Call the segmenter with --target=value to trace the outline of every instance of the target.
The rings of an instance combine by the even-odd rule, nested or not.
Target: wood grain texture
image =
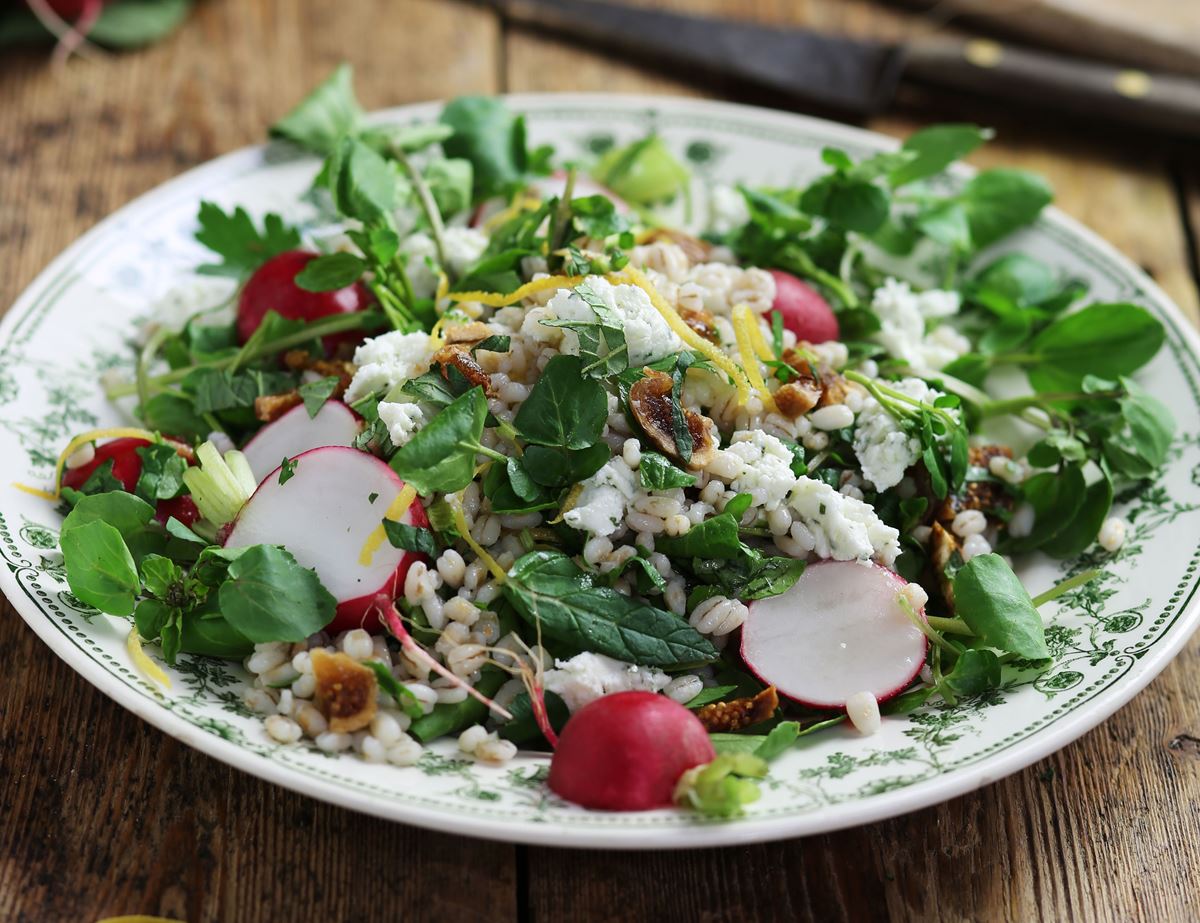
[[[1194,883],[1200,876],[1200,646],[1194,643],[1148,690],[1099,729],[1034,767],[971,795],[904,818],[803,841],[696,853],[614,854],[517,849],[428,833],[347,813],[259,782],[174,742],[110,702],[61,664],[5,604],[0,615],[0,645],[9,663],[0,703],[0,921],[89,920],[115,913],[150,912],[195,921],[440,919],[627,920],[1189,920],[1200,914]],[[371,108],[469,91],[573,89],[720,95],[747,101],[780,102],[625,64],[526,33],[504,33],[491,13],[449,0],[356,0],[352,7],[309,0],[203,0],[189,25],[166,43],[141,53],[52,73],[40,53],[11,53],[0,61],[0,303],[5,306],[62,247],[114,208],[194,164],[261,138],[264,127],[341,59],[354,62],[361,98]],[[997,126],[1001,138],[979,161],[1016,163],[1046,172],[1059,188],[1059,203],[1148,268],[1194,318],[1197,304],[1181,204],[1167,166],[1190,192],[1193,227],[1200,226],[1200,177],[1184,154],[981,109],[975,100],[908,96],[900,111],[872,127],[898,135],[935,120],[974,118]],[[930,26],[862,0],[659,0],[663,6],[892,37]]]

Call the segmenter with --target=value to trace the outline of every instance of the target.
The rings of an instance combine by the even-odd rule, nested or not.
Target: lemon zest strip
[[[548,290],[564,288],[573,288],[583,282],[585,276],[569,276],[555,275],[529,282],[506,294],[480,291],[468,292],[451,292],[446,296],[455,302],[474,302],[491,307],[502,307],[514,304],[531,295]]]
[[[642,272],[630,265],[623,270],[624,278],[616,277],[620,281],[628,281],[640,288],[647,294],[652,304],[674,332],[690,347],[704,356],[730,376],[737,390],[738,405],[745,405],[749,396],[749,386],[747,373],[727,356],[720,348],[702,337],[688,326],[675,310],[663,299],[654,286]]]
[[[146,429],[131,427],[118,427],[88,431],[75,437],[69,442],[60,455],[56,463],[54,481],[55,491],[52,499],[58,499],[61,493],[61,479],[63,470],[68,459],[75,451],[85,444],[104,438],[141,438],[153,443],[157,438],[156,434]]]
[[[384,519],[396,522],[402,521],[404,516],[415,500],[417,495],[416,489],[410,484],[406,484],[389,506],[384,515]],[[371,564],[374,556],[387,537],[385,527],[381,522],[368,536],[363,545],[358,560],[359,565],[368,568]]]
[[[126,648],[134,664],[143,674],[156,683],[166,688],[171,688],[171,680],[165,672],[145,654],[141,645],[136,626],[132,626],[126,638]]]
[[[451,509],[455,526],[465,542],[470,548],[486,566],[498,583],[505,583],[507,576],[506,572],[490,554],[471,536],[469,527],[463,511],[459,495],[448,495],[446,499]]]
[[[754,344],[754,332],[757,328],[756,318],[745,303],[734,306],[732,313],[732,321],[742,364],[752,387],[760,394],[765,409],[769,412],[774,410],[774,400],[762,376]]]
[[[12,482],[11,486],[24,493],[53,502],[59,499],[59,495],[54,493],[30,486],[17,482]]]
[[[773,350],[766,340],[757,316],[746,306],[750,314],[750,323],[748,328],[754,350],[760,360],[764,362],[769,362],[777,358]]]

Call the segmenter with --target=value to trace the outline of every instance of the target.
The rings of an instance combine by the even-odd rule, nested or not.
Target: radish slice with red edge
[[[329,400],[325,402],[314,417],[310,417],[304,405],[298,405],[261,429],[242,450],[256,479],[261,482],[268,474],[280,467],[284,458],[292,458],[312,449],[327,446],[350,446],[362,428],[360,418],[346,405],[338,401]]]
[[[787,593],[751,602],[742,630],[741,653],[747,667],[765,683],[775,686],[781,695],[817,709],[842,709],[853,694],[867,691],[883,702],[909,687],[926,659],[927,638],[905,613],[897,598],[907,584],[896,573],[874,564],[828,561],[810,565]]]
[[[280,484],[277,469],[266,477],[243,507],[223,543],[228,547],[268,544],[283,545],[301,565],[312,568],[338,603],[337,614],[327,630],[334,633],[353,628],[380,629],[375,601],[378,594],[395,595],[413,563],[427,560],[425,555],[396,548],[385,537],[369,556],[369,564],[361,563],[365,547],[406,485],[386,463],[367,453],[349,447],[322,447],[297,455],[292,476]],[[414,499],[400,520],[410,525],[427,528],[428,522],[419,499]]]

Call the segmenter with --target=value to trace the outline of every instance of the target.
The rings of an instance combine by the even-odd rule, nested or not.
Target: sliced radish
[[[883,702],[904,690],[916,676],[925,660],[927,641],[920,629],[908,618],[896,597],[907,584],[898,575],[878,565],[828,561],[810,565],[791,589],[781,595],[752,602],[742,630],[741,653],[746,665],[764,682],[775,686],[779,693],[808,706],[825,709],[844,708],[848,697],[867,691]]]
[[[370,454],[348,447],[320,447],[296,456],[293,475],[280,485],[277,470],[266,477],[242,509],[224,542],[226,548],[259,544],[283,545],[303,566],[314,569],[324,586],[338,601],[337,613],[328,630],[335,632],[357,627],[379,630],[378,611],[374,604],[378,593],[394,596],[412,565],[426,556],[396,548],[385,539],[374,548],[367,565],[361,559],[373,534],[405,486],[388,465]],[[429,526],[420,500],[414,499],[400,521],[419,527]]]
[[[279,468],[284,458],[292,458],[312,449],[327,446],[350,446],[362,427],[360,418],[347,406],[341,402],[330,400],[323,405],[314,417],[310,417],[306,408],[300,404],[263,428],[248,442],[243,451],[255,477],[260,482],[272,471]]]
[[[812,343],[819,343],[838,339],[840,334],[838,322],[835,313],[822,295],[809,285],[792,274],[776,269],[770,270],[776,284],[776,293],[772,308],[781,315],[784,327],[794,333],[798,339]]]

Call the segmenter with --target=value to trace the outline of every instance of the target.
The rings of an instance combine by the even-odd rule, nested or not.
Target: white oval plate
[[[1159,289],[1127,260],[1078,224],[1053,211],[1006,247],[1023,249],[1087,282],[1097,300],[1133,300],[1155,311],[1167,328],[1167,344],[1141,380],[1172,407],[1180,434],[1161,482],[1122,505],[1131,536],[1117,556],[1094,553],[1067,565],[1042,559],[1020,563],[1021,577],[1034,593],[1085,567],[1102,567],[1105,576],[1067,598],[1050,617],[1049,639],[1058,661],[1046,675],[984,698],[885,721],[884,731],[869,739],[838,729],[814,737],[776,762],[761,799],[744,818],[729,822],[702,821],[682,812],[593,814],[560,802],[540,784],[548,761],[526,754],[502,769],[460,760],[449,742],[432,748],[414,769],[369,765],[350,755],[331,758],[313,749],[275,744],[241,704],[239,667],[184,656],[165,695],[134,671],[123,648],[127,622],[97,614],[69,595],[56,547],[57,516],[47,503],[9,487],[9,483],[48,484],[57,452],[76,431],[123,421],[102,396],[99,378],[107,369],[129,370],[136,323],[152,315],[171,322],[221,295],[220,284],[191,275],[204,253],[190,237],[199,199],[245,205],[255,216],[272,209],[301,222],[315,218],[298,200],[315,172],[315,161],[266,145],[233,153],[171,181],[116,213],[68,249],[26,291],[0,325],[0,559],[0,587],[43,641],[93,685],[159,729],[229,764],[303,793],[367,813],[450,832],[513,841],[575,847],[680,848],[760,841],[822,832],[888,817],[954,797],[1003,777],[1060,748],[1103,720],[1145,686],[1179,650],[1196,626],[1200,525],[1200,339]],[[554,141],[562,155],[577,156],[657,130],[701,179],[780,185],[815,173],[823,145],[838,145],[858,155],[895,145],[881,136],[813,119],[726,104],[649,97],[514,96],[512,106],[527,113],[533,141]],[[393,121],[435,117],[439,107],[430,103],[379,114]],[[181,288],[195,297],[166,297]]]

